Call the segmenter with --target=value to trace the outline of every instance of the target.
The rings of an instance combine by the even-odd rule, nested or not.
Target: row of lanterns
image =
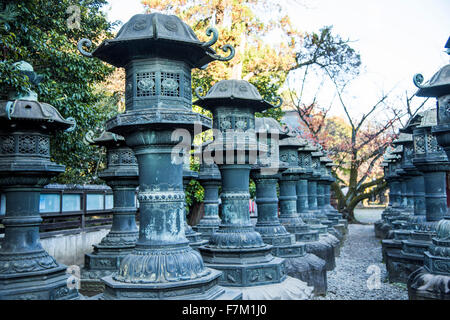
[[[416,96],[437,98],[437,107],[415,114],[400,131],[399,137],[394,142],[394,148],[387,151],[383,159],[384,174],[390,190],[389,205],[382,215],[382,220],[375,224],[375,232],[377,237],[382,239],[383,258],[388,272],[388,277],[391,282],[402,282],[408,285],[409,299],[449,299],[450,273],[450,219],[447,206],[447,173],[450,169],[449,157],[450,153],[450,119],[449,115],[450,105],[450,65],[445,65],[426,83],[422,85],[424,76],[416,75],[413,82],[419,87]],[[445,47],[450,48],[450,38]]]
[[[126,111],[107,121],[102,136],[87,139],[92,143],[107,147],[107,169],[100,174],[114,192],[113,222],[110,232],[86,255],[82,276],[82,289],[100,299],[304,299],[326,292],[326,271],[332,270],[346,231],[346,222],[330,204],[330,191],[332,162],[321,149],[302,139],[270,118],[255,118],[255,113],[279,106],[263,100],[254,86],[243,80],[222,80],[211,87],[204,97],[198,88],[196,104],[212,112],[214,120],[191,110],[191,69],[205,67],[214,60],[227,61],[234,56],[234,48],[227,44],[221,48],[229,56],[221,57],[211,47],[219,37],[214,27],[207,30],[210,41],[200,42],[190,27],[175,16],[154,13],[133,16],[120,30],[114,39],[105,41],[90,54],[82,46],[90,46],[90,40],[80,40],[78,48],[85,56],[97,58],[116,67],[124,67],[126,74],[125,93]],[[81,297],[77,289],[69,285],[65,267],[48,255],[39,243],[39,192],[52,176],[63,171],[65,167],[51,163],[49,155],[49,137],[52,132],[63,129],[72,130],[75,123],[63,119],[51,105],[38,102],[31,92],[28,96],[17,96],[1,103],[0,114],[0,185],[6,195],[5,235],[0,252],[0,299],[76,299]],[[231,163],[202,163],[200,173],[194,172],[174,158],[173,151],[178,143],[171,138],[175,129],[183,129],[193,135],[196,127],[219,130],[222,137],[202,146],[199,156],[206,153],[214,156],[231,152]],[[192,178],[198,179],[205,188],[205,215],[193,229],[186,222],[185,187]],[[255,226],[249,216],[249,177],[255,180],[259,218]],[[252,156],[255,151],[265,152],[277,161],[272,165]],[[134,193],[138,185],[139,228],[135,221]],[[25,73],[34,74],[29,65],[23,62],[20,67]],[[261,137],[268,132],[273,133],[267,141]],[[219,186],[222,212],[219,218]]]

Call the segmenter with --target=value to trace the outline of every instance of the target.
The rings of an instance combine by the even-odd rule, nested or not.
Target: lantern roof
[[[412,134],[400,132],[400,133],[397,139],[392,142],[393,144],[394,145],[405,144],[409,142],[413,142],[413,139]]]
[[[422,85],[424,79],[423,75],[419,74],[414,75],[413,80],[414,83],[419,89],[416,94],[417,96],[424,97],[433,97],[437,98],[446,95],[450,94],[450,64],[447,64],[434,74],[431,79]],[[450,55],[450,36],[445,44],[446,52]]]
[[[320,158],[320,161],[324,163],[325,164],[334,162],[329,158],[326,154]]]
[[[109,147],[112,146],[121,146],[121,145],[125,146],[125,140],[122,136],[112,133],[108,131],[104,131],[97,137],[92,139],[93,132],[92,131],[88,131],[86,135],[86,139],[89,143],[101,146]]]
[[[261,112],[268,109],[281,106],[282,100],[278,98],[278,104],[274,105],[263,99],[255,86],[244,80],[236,80],[234,79],[230,80],[222,80],[213,85],[204,97],[200,96],[203,90],[200,87],[195,90],[198,99],[192,103],[207,109],[217,106],[249,107],[258,112]]]
[[[298,151],[300,151],[313,152],[317,150],[315,146],[311,143],[308,140],[307,144],[298,148]]]
[[[273,118],[271,117],[263,117],[261,118],[255,118],[255,132],[258,133],[262,133],[277,132],[279,135],[279,139],[286,138],[284,137],[289,137],[289,128],[285,127],[283,128],[279,122]]]
[[[161,57],[177,60],[183,60],[189,63],[193,67],[197,68],[202,67],[215,60],[220,60],[224,61],[229,60],[234,56],[234,48],[228,44],[222,47],[223,52],[230,51],[230,55],[224,58],[217,55],[216,53],[210,46],[214,44],[218,38],[217,30],[209,27],[205,33],[213,38],[205,43],[200,41],[189,25],[176,16],[156,12],[148,14],[137,14],[132,17],[121,28],[114,39],[108,39],[104,41],[91,53],[87,52],[82,49],[83,44],[90,47],[92,43],[87,39],[83,39],[79,41],[78,48],[82,54],[91,57],[96,57],[108,63],[117,67],[123,67],[132,60],[146,58],[150,56]]]
[[[307,143],[307,141],[301,138],[297,137],[286,137],[288,138],[281,139],[279,145],[281,147],[285,147],[283,146],[290,147],[298,147],[305,146]]]
[[[399,129],[400,132],[412,134],[414,128],[420,125],[423,116],[423,112],[419,112],[413,116],[409,119],[407,123],[403,128]]]
[[[11,99],[7,101],[0,101],[0,122],[20,121],[45,124],[45,127],[51,130],[57,130],[66,129],[67,131],[71,131],[75,129],[75,120],[71,118],[64,119],[57,109],[47,103],[37,101],[37,94],[33,91],[30,88],[24,96],[15,91],[11,91],[8,96]],[[20,73],[28,77],[31,83],[36,84],[42,81],[42,77],[33,71],[33,67],[28,63],[24,61],[14,63]]]
[[[420,125],[417,126],[417,128],[425,128],[432,127],[437,125],[437,112],[436,108],[431,108],[433,109],[429,109],[423,112],[423,116],[421,119]]]
[[[403,145],[399,144],[401,145],[397,145],[393,150],[392,153],[393,155],[397,155],[401,156],[403,152]]]
[[[417,74],[414,79],[416,81],[414,82],[419,88],[416,94],[417,96],[424,97],[439,97],[445,95],[450,94],[450,64],[444,66],[438,71],[434,74],[430,80],[423,85],[420,84],[423,80],[423,76]]]
[[[317,151],[311,153],[312,158],[313,157],[317,157],[319,158],[323,156],[325,154],[318,148],[317,147]]]

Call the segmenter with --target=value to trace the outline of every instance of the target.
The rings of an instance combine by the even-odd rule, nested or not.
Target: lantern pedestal
[[[219,165],[222,177],[222,191],[221,195],[223,212],[222,221],[217,231],[211,236],[209,244],[199,248],[206,265],[211,268],[223,271],[223,275],[219,282],[225,286],[242,287],[281,283],[286,279],[284,260],[271,255],[273,247],[264,243],[260,234],[256,232],[251,222],[248,209],[249,197],[248,189],[250,165]]]
[[[216,134],[214,142],[210,144],[216,158],[222,155],[216,162],[219,168],[222,179],[221,205],[222,211],[222,220],[218,230],[212,234],[209,244],[199,248],[207,266],[223,271],[223,276],[220,280],[221,285],[242,288],[245,293],[242,298],[255,299],[261,299],[265,297],[262,293],[266,285],[270,285],[276,295],[270,297],[276,299],[307,299],[311,297],[313,288],[307,286],[305,282],[286,276],[285,259],[272,256],[273,245],[265,244],[260,234],[254,228],[249,215],[249,178],[251,166],[257,162],[256,156],[258,152],[268,152],[267,144],[258,143],[255,131],[255,112],[266,110],[274,106],[262,99],[257,89],[251,84],[242,80],[222,80],[211,87],[207,94],[199,99],[196,104],[212,111],[214,120],[214,128],[220,131],[220,138]],[[294,294],[287,297],[284,289],[287,285],[296,287]],[[250,294],[248,287],[255,287],[251,291],[258,295]],[[261,286],[261,290],[256,289]]]
[[[215,164],[213,165],[215,166],[214,175],[211,169],[211,173],[207,172],[205,168],[202,172],[202,166],[200,166],[200,173],[198,178],[202,186],[205,191],[204,205],[205,213],[203,217],[197,225],[192,228],[196,231],[201,233],[203,239],[208,240],[210,239],[212,234],[219,229],[220,222],[219,213],[219,188],[221,184],[220,178],[220,174],[219,170]]]
[[[102,239],[100,243],[93,245],[94,249],[93,252],[85,255],[85,265],[81,272],[81,291],[88,296],[92,296],[104,291],[104,285],[100,278],[110,275],[118,270],[122,259],[132,251],[135,245],[138,235],[138,231],[135,220],[136,211],[135,200],[135,195],[137,184],[137,167],[136,170],[136,178],[134,179],[111,182],[107,183],[112,187],[114,197],[113,220],[112,226],[110,232]]]
[[[135,198],[136,190],[138,183],[138,169],[137,162],[132,150],[126,146],[123,137],[112,134],[108,132],[103,132],[101,136],[91,141],[91,143],[106,147],[107,155],[107,168],[100,173],[99,177],[104,180],[112,188],[114,201],[113,208],[113,217],[111,229],[107,235],[97,244],[93,245],[94,248],[93,252],[85,255],[85,263],[84,267],[81,271],[81,291],[88,296],[92,296],[100,293],[104,291],[104,285],[100,278],[110,275],[118,270],[122,259],[131,252],[135,246],[138,235],[138,230],[135,219],[137,210]]]
[[[280,203],[280,214],[279,219],[281,223],[286,229],[289,232],[295,235],[297,241],[305,243],[307,252],[313,254],[322,259],[326,262],[326,270],[331,272],[335,267],[335,255],[333,247],[322,237],[319,237],[319,231],[310,229],[310,226],[304,223],[296,211],[297,196],[296,195],[296,185],[298,178],[298,174],[295,170],[290,168],[282,173],[282,176],[279,182],[280,188],[280,195],[279,199]]]
[[[183,189],[182,177],[183,171],[181,158],[179,165],[172,157],[172,152],[175,145],[171,138],[172,130],[152,130],[153,124],[143,124],[141,117],[139,126],[141,130],[136,132],[134,124],[118,125],[122,114],[107,122],[108,131],[116,132],[124,136],[128,145],[134,150],[139,166],[139,190],[138,199],[140,203],[140,216],[139,237],[133,252],[123,258],[117,274],[101,278],[105,285],[105,290],[100,299],[217,299],[224,295],[233,299],[240,299],[240,292],[227,290],[217,285],[221,276],[220,272],[205,267],[199,253],[190,247],[184,233],[185,219],[185,197]],[[193,114],[201,123],[208,124],[207,119],[197,114]],[[185,126],[190,127],[187,122]]]
[[[273,246],[272,250],[272,254],[279,257],[285,258],[286,273],[290,276],[306,282],[310,286],[314,286],[314,295],[321,295],[326,294],[327,287],[325,261],[312,254],[307,253],[305,243],[295,241],[295,235],[289,233],[281,224],[278,218],[278,201],[276,187],[281,174],[276,174],[272,175],[259,173],[260,168],[256,168],[252,173],[252,178],[255,182],[256,188],[256,201],[258,208],[258,219],[255,228],[256,231],[260,233],[264,242]]]

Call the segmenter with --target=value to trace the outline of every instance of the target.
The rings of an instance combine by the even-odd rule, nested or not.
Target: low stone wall
[[[68,265],[84,265],[84,254],[92,252],[93,248],[92,245],[99,243],[102,238],[108,233],[110,226],[106,228],[94,231],[85,231],[75,234],[65,235],[63,234],[41,239],[41,243],[44,249],[59,262]]]

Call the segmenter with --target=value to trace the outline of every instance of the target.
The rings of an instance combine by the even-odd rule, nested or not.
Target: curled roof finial
[[[413,78],[414,85],[419,88],[423,88],[423,86],[421,85],[424,80],[424,78],[422,74],[415,74]]]
[[[91,130],[87,131],[84,137],[84,142],[86,145],[93,144],[94,142],[93,138],[95,133]]]
[[[74,131],[77,125],[76,126],[76,121],[73,117],[69,117],[65,119],[73,124],[69,127],[69,128],[64,131],[66,132],[70,132]]]
[[[92,57],[92,53],[85,51],[83,48],[84,45],[89,48],[90,46],[91,48],[92,44],[91,40],[84,38],[82,38],[82,39],[78,41],[77,47],[81,54],[87,57]]]
[[[282,105],[283,101],[283,99],[279,96],[277,96],[275,102],[277,103],[272,107],[276,108],[280,107]]]
[[[202,95],[204,91],[202,87],[198,87],[193,91],[195,91],[195,95],[196,95],[198,99],[203,100],[203,96],[202,98],[201,93]]]
[[[208,27],[206,31],[206,35],[209,36],[213,35],[211,39],[208,41],[202,44],[203,47],[209,47],[216,43],[218,39],[218,32],[216,28],[212,27]]]
[[[222,57],[216,54],[210,53],[211,52],[206,52],[209,56],[216,60],[223,61],[227,61],[231,60],[234,56],[235,54],[235,50],[233,46],[229,44],[226,44],[219,48],[224,52],[229,52],[229,55],[225,57]],[[210,37],[212,33],[212,38],[208,41],[202,44],[203,47],[209,47],[216,43],[218,39],[218,32],[216,28],[212,27],[208,27],[206,31],[206,35]]]

